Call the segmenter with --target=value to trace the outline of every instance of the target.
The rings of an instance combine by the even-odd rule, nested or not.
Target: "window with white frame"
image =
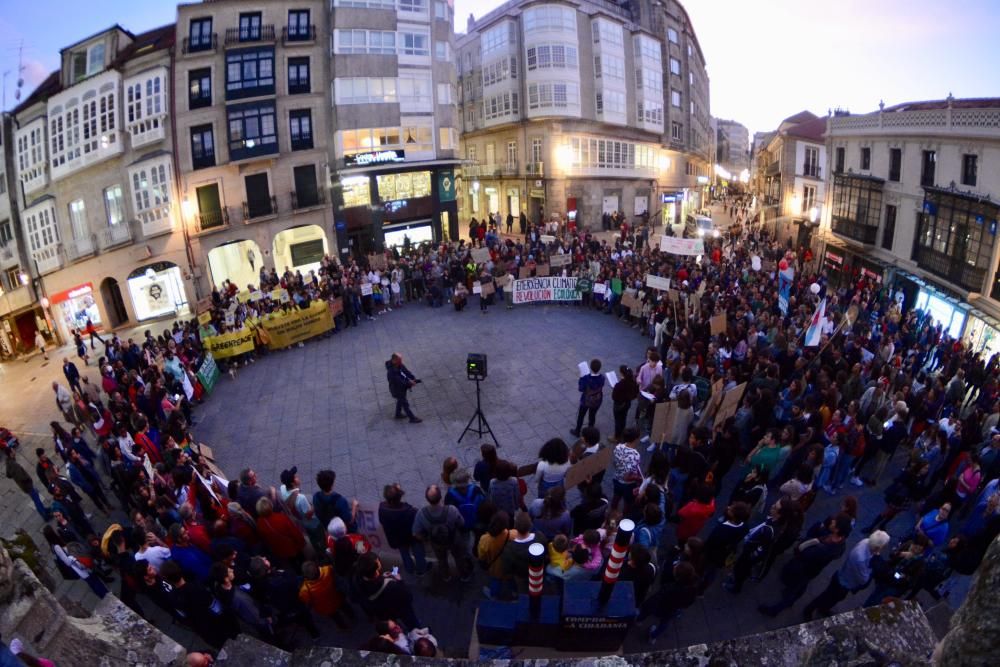
[[[647,99],[640,99],[637,103],[637,118],[640,123],[656,125],[662,127],[664,118],[664,111],[662,102],[651,101]]]
[[[625,113],[626,98],[624,93],[619,91],[602,89],[596,93],[596,112],[607,115],[619,115]]]
[[[365,104],[394,103],[398,101],[396,79],[391,77],[349,77],[336,79],[334,83],[335,103],[339,105],[344,104]]]
[[[170,205],[170,182],[171,166],[169,158],[158,158],[133,167],[129,171],[132,198],[136,215],[142,225],[144,232],[148,234],[151,229],[171,226]]]
[[[449,16],[448,7],[446,3],[442,0],[435,0],[435,18],[441,20],[448,20]]]
[[[660,42],[646,35],[636,35],[634,39],[634,51],[652,67],[662,70],[661,49]]]
[[[508,141],[507,145],[506,164],[508,169],[516,169],[518,164],[518,158],[517,141]]]
[[[533,137],[531,141],[531,158],[533,163],[539,163],[543,161],[543,139],[540,137]]]
[[[126,220],[123,190],[121,184],[116,184],[104,190],[104,199],[108,225],[113,226],[123,224]]]
[[[433,152],[434,150],[433,123],[431,119],[422,119],[418,122],[414,121],[407,122],[404,118],[401,133],[403,143],[403,147],[408,154],[414,153]]]
[[[427,8],[427,0],[398,0],[398,8],[400,12],[426,14]]]
[[[439,148],[442,150],[456,150],[458,146],[458,131],[454,128],[447,128],[443,127],[439,129]]]
[[[681,63],[678,59],[671,57],[669,60],[671,74],[675,75],[680,76],[681,72]]]
[[[475,128],[476,122],[476,110],[472,105],[466,109],[465,116],[466,130],[470,130]]]
[[[380,128],[365,128],[353,130],[339,131],[343,154],[353,154],[388,148],[396,148],[401,146],[399,127],[384,127]]]
[[[593,21],[592,28],[593,42],[599,43],[603,46],[623,46],[623,30],[622,25],[606,19],[598,18]]]
[[[136,123],[147,117],[158,116],[166,112],[164,97],[165,86],[162,73],[157,72],[136,80],[131,80],[125,85],[126,97],[126,116],[128,124]]]
[[[59,242],[59,235],[54,202],[50,200],[40,205],[25,210],[24,217],[30,252],[36,253]]]
[[[483,67],[482,72],[483,85],[484,87],[496,84],[511,78],[517,78],[517,69],[516,58],[512,57],[509,58],[505,57],[498,60],[494,61]]]
[[[595,56],[595,78],[608,78],[620,80],[624,80],[624,58],[604,53],[600,55]]]
[[[403,110],[421,110],[432,111],[432,97],[433,91],[432,76],[430,72],[411,72],[401,69],[397,84],[398,100]]]
[[[569,147],[570,159],[572,167],[586,169],[633,170],[655,173],[658,168],[658,160],[659,150],[656,146],[632,142],[584,137],[571,137]]]
[[[577,84],[567,83],[531,83],[528,88],[528,109],[551,108],[564,108],[579,104],[579,90]]]
[[[397,0],[333,0],[333,7],[340,7],[369,8],[380,9],[395,9]]]
[[[671,95],[671,105],[676,108],[681,108],[681,92],[671,88],[670,97]]]
[[[429,55],[429,34],[421,32],[400,32],[399,37],[399,55],[420,56],[424,56]]]
[[[391,55],[396,53],[396,33],[392,31],[337,29],[335,33],[335,54],[382,54]]]
[[[647,68],[638,68],[636,71],[636,88],[643,91],[644,96],[653,98],[662,97],[663,87],[661,72]]]
[[[576,9],[562,5],[540,5],[531,7],[525,10],[522,16],[523,29],[526,34],[539,30],[562,31],[576,31]]]
[[[577,67],[577,47],[561,44],[549,44],[529,47],[527,51],[527,66],[528,70],[555,68],[565,69]]]
[[[672,28],[668,28],[667,33],[668,38],[669,42],[675,44],[679,44],[678,34],[676,30]]]
[[[806,214],[815,206],[816,200],[816,187],[809,185],[803,185],[803,192],[801,213]]]
[[[69,220],[73,238],[79,240],[89,237],[89,228],[87,223],[85,203],[83,199],[77,199],[69,203],[68,208]]]
[[[516,42],[516,28],[513,22],[507,21],[499,24],[483,32],[480,38],[480,51],[482,58],[493,51],[504,48]]]
[[[451,55],[450,46],[448,41],[436,40],[434,44],[435,52],[435,59],[443,61],[450,60]]]
[[[437,104],[451,104],[453,101],[453,96],[452,92],[453,88],[450,83],[439,83],[437,86]]]
[[[22,184],[27,184],[43,175],[45,171],[46,164],[44,134],[44,120],[39,119],[38,122],[33,122],[27,127],[20,129],[17,133],[16,146],[18,165],[18,176]]]
[[[681,141],[683,137],[683,125],[677,122],[671,122],[671,139],[677,141]]]
[[[469,161],[473,162],[477,162],[477,147],[474,145],[469,145],[466,149],[466,157]]]
[[[519,114],[518,99],[518,93],[509,91],[484,98],[482,107],[484,120],[493,120],[509,116],[515,116]]]

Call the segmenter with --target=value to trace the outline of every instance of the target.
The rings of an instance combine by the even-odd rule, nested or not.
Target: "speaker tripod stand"
[[[480,380],[476,378],[476,402],[477,406],[475,412],[458,440],[459,444],[468,433],[473,432],[482,437],[484,433],[488,433],[493,440],[496,446],[500,446],[481,408],[481,399]],[[475,428],[473,425],[474,421],[476,424]]]

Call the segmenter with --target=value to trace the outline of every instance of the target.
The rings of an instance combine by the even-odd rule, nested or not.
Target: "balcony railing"
[[[833,232],[867,245],[874,245],[877,235],[878,227],[869,225],[861,224],[849,219],[833,216],[831,223],[831,227]]]
[[[508,176],[516,176],[518,173],[518,165],[515,163],[508,163],[502,166],[502,171],[503,175]]]
[[[123,222],[115,225],[112,225],[100,230],[98,238],[100,246],[102,250],[131,242],[132,236],[130,228],[128,224]]]
[[[957,258],[930,248],[918,245],[915,250],[913,258],[921,268],[972,292],[981,292],[986,274],[985,269],[970,266],[963,257]]]
[[[256,202],[243,202],[242,206],[243,212],[243,219],[245,223],[257,219],[275,215],[277,214],[278,210],[276,197],[272,195],[267,200]]]
[[[257,42],[275,42],[275,28],[273,24],[259,26],[230,28],[226,29],[225,36],[225,45],[227,46]]]
[[[227,228],[230,223],[228,210],[225,206],[221,208],[213,211],[208,211],[200,212],[195,215],[195,221],[199,232],[213,231]]]
[[[293,210],[299,210],[324,205],[325,201],[323,190],[317,189],[317,190],[300,193],[292,190],[290,194],[291,205]]]
[[[530,162],[526,164],[526,173],[531,176],[539,177],[540,178],[544,176],[544,163],[539,161],[540,162]]]
[[[202,52],[212,52],[218,49],[218,37],[217,33],[212,33],[210,38],[203,37],[196,40],[186,37],[182,41],[182,52],[186,54]]]
[[[162,114],[154,116],[147,117],[135,122],[128,124],[127,129],[131,138],[132,147],[138,147],[164,139],[166,135],[166,126],[168,119],[166,114]]]
[[[282,43],[286,45],[289,43],[303,43],[314,42],[316,38],[316,29],[315,24],[303,27],[289,27],[287,26],[282,28]]]
[[[95,254],[96,245],[92,234],[87,234],[80,238],[74,238],[68,239],[65,243],[65,251],[68,259],[73,260],[81,259]]]
[[[59,244],[54,244],[45,247],[33,253],[33,258],[36,264],[38,272],[41,275],[57,270],[63,266],[63,255]]]
[[[806,164],[803,169],[803,176],[812,178],[821,179],[821,167],[818,165],[814,165]]]

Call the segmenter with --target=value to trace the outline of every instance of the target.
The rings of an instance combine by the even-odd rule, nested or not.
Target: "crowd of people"
[[[394,249],[377,258],[325,259],[317,272],[265,271],[247,291],[287,289],[289,299],[240,300],[238,286],[226,284],[214,292],[211,323],[190,322],[141,342],[107,338],[98,383],[64,361],[67,384],[53,383],[62,422],[52,422],[53,446],[33,453],[38,488],[25,468],[32,455],[6,448],[6,471],[46,520],[44,536],[64,577],[84,580],[99,597],[117,579],[120,599],[142,615],[155,605],[215,648],[242,630],[284,647],[294,645],[299,631],[318,637],[317,615],[345,628],[369,623],[367,649],[435,656],[438,644],[412,595],[416,578],[431,576],[437,585],[470,585],[479,569],[485,573],[484,598],[503,599],[527,590],[529,545],[546,545],[546,584],[557,591],[565,581],[598,578],[623,516],[637,525],[620,579],[634,584],[638,620],[651,643],[713,584],[738,595],[749,582],[772,582],[777,593],[759,612],[774,616],[797,602],[828,566],[839,562],[824,590],[801,609],[805,619],[828,614],[849,595],[871,586],[865,606],[893,597],[946,594],[951,576],[972,574],[1000,527],[1000,408],[997,358],[984,359],[953,338],[925,312],[904,310],[888,288],[862,276],[834,284],[804,261],[804,251],[779,244],[753,225],[706,244],[704,256],[675,256],[621,234],[610,240],[571,230],[546,243],[538,225],[525,225],[524,236]],[[579,380],[580,407],[570,440],[554,437],[540,446],[535,466],[504,459],[487,443],[471,471],[447,458],[438,482],[423,490],[423,501],[410,505],[398,484],[385,485],[378,516],[393,554],[377,553],[357,528],[356,505],[335,491],[335,471],[321,470],[307,491],[293,466],[275,480],[259,481],[251,468],[229,481],[190,434],[194,407],[205,396],[195,372],[204,357],[202,337],[244,326],[264,313],[330,301],[339,331],[411,303],[438,306],[486,279],[496,284],[495,294],[478,296],[484,310],[525,266],[532,273],[555,253],[572,256],[564,272],[606,287],[583,294],[580,307],[619,317],[650,340],[644,360],[616,360],[617,382],[609,394],[615,428],[604,435],[595,427],[606,393],[601,359]],[[572,465],[611,447],[610,467],[568,490],[564,481]],[[883,508],[863,526],[858,496],[888,477]],[[742,392],[736,414],[714,420],[711,387]],[[657,404],[674,402],[671,429],[651,439]],[[804,336],[820,303],[825,303],[820,344],[807,347]],[[778,266],[795,272],[784,313],[778,299]],[[96,512],[127,517],[98,530],[80,492],[88,496]],[[812,507],[819,494],[838,496],[839,511],[820,516]],[[647,274],[670,279],[677,296],[645,287]],[[386,370],[401,382],[416,381],[394,356]],[[267,348],[261,340],[256,351],[221,363],[250,363]],[[711,334],[710,318],[725,313],[725,332]],[[489,261],[474,262],[471,249],[488,247]],[[397,416],[417,417],[397,403]]]

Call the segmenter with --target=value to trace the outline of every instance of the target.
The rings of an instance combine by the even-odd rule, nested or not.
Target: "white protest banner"
[[[378,552],[386,552],[391,551],[383,529],[378,519],[378,507],[375,503],[359,502],[356,515],[357,533],[365,537],[372,546],[373,549]]]
[[[593,288],[593,292],[596,294],[604,294],[606,290],[606,286],[605,283],[599,283],[594,283]]]
[[[552,267],[558,267],[571,264],[572,260],[572,256],[567,254],[558,254],[550,256],[549,261],[549,265]]]
[[[660,251],[680,255],[690,255],[695,256],[704,254],[704,241],[700,238],[689,239],[662,235],[660,242]]]
[[[670,289],[670,278],[666,278],[649,274],[646,275],[646,285],[651,288],[665,291]]]
[[[542,243],[551,243],[555,241],[555,236],[551,235],[540,235],[540,239]]]
[[[263,293],[259,290],[256,290],[250,293],[250,301],[260,301],[264,297]]]
[[[480,282],[476,280],[473,284],[473,291],[472,289],[473,294],[481,294],[482,292],[482,286]]]
[[[361,286],[361,294],[364,296],[368,296],[372,295],[373,291],[372,285],[369,283],[363,283]]]
[[[583,295],[576,288],[577,277],[537,277],[515,280],[513,286],[512,295],[514,304],[529,303],[543,301],[580,301]]]
[[[584,377],[590,373],[590,368],[589,363],[585,361],[578,362],[578,369],[580,377]]]
[[[471,251],[471,256],[474,262],[478,264],[487,262],[491,259],[490,252],[488,248],[473,248]]]

